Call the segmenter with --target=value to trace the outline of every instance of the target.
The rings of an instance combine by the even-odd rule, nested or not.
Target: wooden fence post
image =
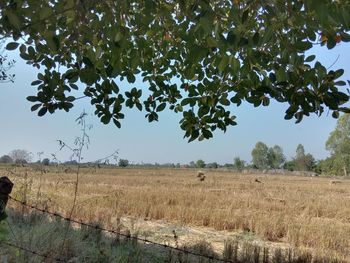
[[[8,177],[0,177],[0,216],[2,216],[4,214],[8,199],[13,187],[13,184]]]

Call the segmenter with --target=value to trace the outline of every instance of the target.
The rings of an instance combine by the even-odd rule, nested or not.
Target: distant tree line
[[[262,142],[258,142],[255,147],[252,151],[252,164],[253,168],[260,169],[285,169],[291,171],[312,171],[316,168],[316,163],[314,157],[309,153],[306,154],[303,144],[299,144],[296,149],[296,153],[292,160],[287,161],[285,156],[284,156],[282,147],[276,145],[270,148]]]
[[[259,141],[256,144],[251,153],[252,159],[252,163],[250,164],[238,157],[233,158],[233,163],[228,163],[221,165],[216,162],[206,163],[201,159],[197,160],[196,162],[192,161],[184,167],[195,168],[229,168],[241,171],[244,169],[257,169],[261,170],[278,169],[285,169],[291,171],[311,171],[315,170],[316,164],[314,157],[310,153],[306,154],[303,145],[299,144],[296,149],[296,153],[295,157],[291,161],[287,161],[281,146],[275,145],[273,147],[269,147],[264,143]]]
[[[3,164],[20,164],[24,165],[25,164],[32,163],[33,157],[34,159],[34,155],[32,152],[22,149],[15,149],[9,153],[4,155],[0,157],[0,163]],[[41,153],[38,153],[39,159],[34,163],[39,164],[41,164],[47,166],[51,164],[51,162],[49,158],[47,158],[41,159],[41,154],[42,156],[43,152],[39,152]]]
[[[26,150],[18,149],[11,151],[9,154],[1,156],[0,159],[0,163],[9,163],[24,164],[29,163],[32,161],[33,155],[32,153]]]
[[[130,164],[129,160],[121,158],[120,157],[116,165],[120,167],[125,167],[129,166],[138,167],[154,167],[177,168],[206,168],[210,169],[225,168],[234,169],[238,171],[245,169],[257,169],[261,170],[282,169],[290,171],[313,171],[320,174],[331,175],[339,175],[348,176],[350,172],[350,114],[343,114],[338,120],[335,130],[331,132],[326,144],[326,149],[330,151],[331,156],[323,160],[316,161],[312,154],[306,152],[303,144],[298,144],[296,148],[295,155],[291,160],[287,160],[284,154],[281,146],[277,145],[270,147],[261,141],[257,142],[251,152],[252,160],[250,164],[246,162],[239,157],[235,157],[232,163],[227,163],[223,165],[213,162],[207,163],[201,159],[182,165],[179,163],[166,163],[162,164],[156,163],[148,163]],[[0,163],[7,164],[22,164],[30,163],[33,158],[33,154],[27,150],[17,149],[7,154],[0,157]],[[55,162],[51,162],[49,158],[40,159],[43,152],[39,152],[39,159],[36,163],[46,165],[55,164]],[[78,165],[77,161],[72,160],[62,163],[66,165]]]

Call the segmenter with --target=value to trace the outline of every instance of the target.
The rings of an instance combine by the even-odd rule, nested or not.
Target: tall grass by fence
[[[139,242],[147,243],[153,245],[179,252],[190,255],[205,258],[214,261],[220,262],[235,263],[234,261],[230,260],[207,255],[184,249],[177,247],[170,246],[166,244],[163,244],[152,241],[145,238],[141,238],[136,236],[133,236],[128,233],[124,233],[115,230],[109,229],[78,220],[67,217],[59,213],[50,211],[46,209],[42,209],[33,205],[28,204],[13,197],[9,195],[9,199],[27,208],[46,214],[46,215],[62,219],[68,222],[98,230],[121,237]],[[48,256],[44,255],[39,252],[28,249],[21,246],[4,241],[0,242],[6,245],[12,246],[25,251],[41,257],[48,258]],[[52,258],[58,262],[65,262],[58,258]]]
[[[108,229],[95,224],[88,223],[81,220],[73,219],[56,212],[51,211],[48,209],[43,209],[10,196],[8,200],[28,210],[29,211],[41,213],[49,217],[53,217],[63,221],[71,223],[77,228],[85,227],[94,230],[102,231],[112,236],[120,238],[124,240],[153,245],[169,251],[183,254],[186,257],[190,256],[193,260],[175,260],[163,261],[168,263],[179,262],[181,263],[186,262],[218,262],[241,263],[247,262],[256,263],[272,263],[320,263],[318,262],[326,263],[339,263],[341,261],[316,257],[309,253],[298,254],[290,250],[284,251],[277,249],[272,253],[267,248],[251,245],[244,245],[240,249],[241,251],[239,256],[238,249],[239,251],[238,243],[226,243],[224,252],[222,258],[215,256],[197,252],[184,248],[161,243],[158,243],[148,239],[131,235],[130,232],[124,233],[119,230]],[[21,244],[13,243],[3,239],[0,244],[15,248],[42,258],[43,260],[47,260],[49,262],[67,262],[65,259],[46,254],[41,251],[30,249]],[[194,258],[202,258],[202,260],[194,260]]]

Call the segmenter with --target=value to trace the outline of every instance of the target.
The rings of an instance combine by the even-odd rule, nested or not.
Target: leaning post
[[[9,194],[12,192],[13,184],[8,177],[0,177],[0,222],[2,218],[3,219],[4,215],[6,218],[5,211],[6,206],[9,198]]]

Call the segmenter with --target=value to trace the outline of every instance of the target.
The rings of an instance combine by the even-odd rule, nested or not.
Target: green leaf
[[[337,119],[338,117],[339,119],[339,111],[333,111],[332,116],[332,117]]]
[[[249,13],[249,8],[245,8],[247,9],[243,12],[242,19],[242,23],[243,25],[246,21],[248,17]]]
[[[110,122],[111,118],[112,117],[108,114],[106,114],[101,117],[101,122],[105,124],[108,124]]]
[[[40,116],[40,117],[45,115],[46,114],[48,109],[46,107],[42,107],[38,112],[38,116]]]
[[[233,30],[229,31],[229,32],[227,36],[227,40],[229,44],[234,45],[236,42],[237,37],[236,36]]]
[[[341,39],[343,42],[350,42],[350,34],[349,34],[345,32],[342,32],[340,33]]]
[[[138,102],[135,103],[137,104],[135,104],[139,111],[142,111],[142,104]]]
[[[116,127],[117,126],[119,128],[121,128],[121,124],[117,119],[113,118],[113,121]]]
[[[289,120],[293,118],[293,114],[286,114],[284,118],[285,120]]]
[[[33,86],[35,86],[40,84],[43,82],[41,80],[38,80],[34,81],[30,84]]]
[[[210,108],[207,106],[201,106],[198,111],[198,117],[200,117],[200,118],[207,114],[209,112]]]
[[[210,33],[212,29],[213,22],[211,18],[212,17],[206,16],[205,16],[200,19],[200,23],[203,29],[206,33]]]
[[[308,56],[305,60],[305,62],[309,62],[313,61],[316,57],[315,55],[312,55]]]
[[[39,107],[43,105],[40,103],[38,104],[36,104],[31,107],[31,111],[35,111],[39,108],[41,108]]]
[[[350,108],[344,107],[339,107],[339,111],[349,114],[350,112]]]
[[[98,80],[99,76],[91,69],[84,68],[84,69],[80,71],[80,76],[79,74],[80,79],[82,82],[87,84],[88,85],[92,85]]]
[[[235,75],[237,74],[240,68],[240,63],[238,59],[237,59],[233,56],[231,56],[230,59],[230,63],[232,70],[232,74]]]
[[[311,42],[307,41],[299,41],[301,42],[297,42],[295,45],[296,49],[298,49],[300,51],[304,51],[309,50],[313,46]]]
[[[71,102],[72,102],[76,99],[75,98],[74,96],[68,96],[66,99],[66,101]]]
[[[46,38],[46,42],[48,47],[54,52],[57,52],[58,51],[60,46],[60,42],[58,38],[56,37],[58,36],[54,36]]]
[[[274,33],[273,29],[271,26],[266,29],[265,30],[262,40],[262,43],[266,43],[270,41]]]
[[[11,25],[17,29],[20,29],[21,25],[21,22],[18,16],[12,12],[7,10],[6,15],[8,18]]]
[[[206,39],[208,47],[213,47],[211,48],[216,47],[218,46],[217,40],[216,42],[216,39],[211,36],[207,37],[207,41]]]
[[[229,57],[227,55],[223,55],[220,62],[218,66],[219,71],[222,72],[225,70],[229,62]]]
[[[129,83],[134,83],[136,79],[134,75],[132,73],[128,73],[127,75],[127,79]]]
[[[268,106],[270,103],[270,99],[268,97],[264,97],[262,101],[263,106]]]
[[[344,74],[344,69],[339,69],[335,71],[334,74],[334,78],[336,79],[340,77]]]
[[[256,32],[253,36],[252,40],[253,38],[253,43],[256,47],[259,43],[259,36],[260,38],[259,32]]]
[[[318,1],[316,2],[319,4],[315,5],[315,9],[317,17],[319,20],[320,21],[327,21],[328,11],[329,13],[328,8],[326,2]]]
[[[279,69],[275,71],[276,79],[278,82],[282,82],[286,80],[286,76],[285,72],[283,68],[279,68]]]
[[[185,106],[193,102],[195,102],[195,99],[193,98],[186,98],[181,101],[181,106]]]
[[[331,37],[329,38],[328,39],[327,44],[327,48],[330,49],[334,48],[336,45],[337,44],[335,38]]]
[[[38,101],[38,97],[34,96],[28,96],[26,99],[31,102],[35,102]]]
[[[19,45],[19,43],[15,42],[11,42],[7,44],[6,47],[7,50],[13,50],[17,49],[17,48]]]
[[[230,104],[230,102],[227,98],[227,94],[225,94],[222,96],[221,97],[219,101],[222,105],[227,106],[231,105]]]
[[[296,112],[298,113],[294,113],[296,114],[294,115],[296,119],[297,119],[295,123],[300,123],[302,121],[303,117],[303,112]]]
[[[164,102],[160,104],[159,104],[156,109],[157,112],[163,111],[165,109],[166,105],[166,103]]]
[[[77,85],[73,83],[70,83],[69,85],[72,89],[77,90],[79,89]]]
[[[211,131],[204,129],[203,128],[202,133],[204,137],[204,138],[208,139],[213,137],[213,135]]]

